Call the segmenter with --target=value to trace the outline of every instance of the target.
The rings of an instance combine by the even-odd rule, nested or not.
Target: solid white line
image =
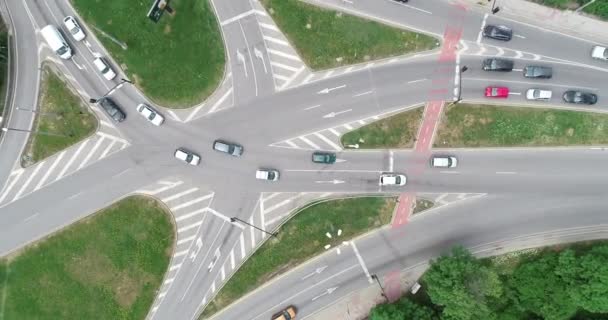
[[[332,128],[329,128],[331,129],[327,129],[336,136],[340,136],[340,133],[336,130]]]
[[[297,56],[272,49],[269,48],[267,49],[268,53],[286,58],[292,60],[296,61],[301,62],[301,59]]]
[[[291,71],[292,72],[296,72],[300,69],[295,67],[294,67],[280,63],[276,62],[271,62],[271,65],[275,67]]]
[[[221,280],[224,281],[225,279],[225,275],[226,277],[225,273],[224,266],[223,264],[220,271],[221,275]]]
[[[458,174],[461,172],[455,171],[440,171],[440,173],[449,174]]]
[[[428,80],[426,79],[420,79],[416,80],[409,81],[406,83],[411,84],[421,82]]]
[[[179,252],[176,252],[173,257],[176,258],[184,255],[188,253],[189,249],[184,250]]]
[[[170,279],[166,279],[164,282],[165,285],[170,284],[174,281],[175,278],[168,278]]]
[[[393,172],[394,164],[394,153],[391,149],[391,151],[389,151],[390,156],[389,159],[389,172]]]
[[[511,172],[501,171],[497,171],[496,174],[516,174],[516,172]]]
[[[264,226],[265,226],[265,220],[264,209],[265,211],[264,205],[264,201],[262,201],[262,196],[260,193],[259,201],[258,199],[260,212],[261,225]],[[262,236],[262,238],[265,238],[265,233],[263,233]]]
[[[513,36],[523,39],[525,39],[527,38],[523,36],[518,34],[514,34]]]
[[[290,140],[286,140],[285,143],[286,143],[292,147],[294,148],[298,148],[298,146]]]
[[[253,221],[253,217],[250,217],[249,222],[251,226],[250,227],[251,241],[251,245],[252,249],[255,248],[255,231],[256,231],[253,227],[254,222]]]
[[[484,28],[486,24],[486,21],[489,15],[487,12],[484,16],[479,33],[477,38],[476,43],[479,44],[481,43],[482,33]]]
[[[221,22],[221,26],[224,26],[231,23],[246,17],[252,14],[256,14],[256,10],[253,10],[253,9],[246,12],[240,14],[228,19]]]
[[[106,156],[117,141],[116,140],[112,140],[112,141],[106,148],[99,158],[98,160],[102,159]]]
[[[235,266],[234,249],[234,247],[230,252],[230,256],[231,270],[234,270]]]
[[[183,243],[189,242],[195,239],[196,237],[196,235],[192,235],[192,236],[179,240],[177,243],[178,246]]]
[[[216,287],[215,280],[214,280],[211,287],[212,293],[215,293]]]
[[[287,204],[291,202],[299,196],[297,196],[285,200],[277,204],[272,206],[264,211],[263,210],[263,215],[267,214]]]
[[[341,126],[345,127],[347,130],[353,130],[353,127],[349,124],[345,124]]]
[[[274,31],[279,31],[279,29],[275,26],[271,24],[268,24],[260,22],[258,23],[260,27]]]
[[[201,225],[202,225],[203,221],[201,220],[189,225],[183,227],[178,229],[177,232],[178,234],[185,231],[195,228]]]
[[[283,193],[280,192],[277,192],[273,193],[269,196],[265,198],[261,199],[261,201],[268,201],[273,198],[274,198],[279,195]]]
[[[277,79],[285,82],[289,80],[290,78],[287,76],[285,76],[274,73],[273,76]]]
[[[289,44],[288,42],[281,39],[279,39],[272,37],[264,35],[263,38],[263,39],[268,41],[271,42],[281,45],[285,46],[289,46]]]
[[[187,214],[181,215],[175,219],[177,223],[178,222],[184,220],[205,212],[207,208],[203,208],[194,211]]]
[[[0,198],[0,203],[3,201],[14,186],[17,181],[18,180],[19,180],[23,172],[24,171],[22,171],[17,174],[17,176],[11,182],[6,189]]]
[[[170,196],[165,198],[161,199],[162,202],[168,202],[174,200],[183,196],[197,191],[198,189],[199,188],[195,187],[184,191]]]
[[[291,211],[288,211],[274,218],[267,222],[266,226],[270,226],[280,221],[284,218],[290,215],[291,213]]]
[[[521,95],[521,93],[517,92],[510,92],[507,94],[512,95]]]
[[[176,187],[184,183],[182,182],[184,181],[179,181],[169,185],[167,185],[158,189],[145,192],[143,192],[151,195],[154,195],[165,191]]]
[[[20,197],[27,187],[28,187],[32,180],[34,178],[45,163],[44,161],[36,166],[36,168],[26,181],[22,186],[18,193],[17,193],[13,199],[13,201],[14,201]]]
[[[321,106],[320,103],[319,105],[315,105],[310,107],[308,107],[302,110],[309,110],[317,108]]]
[[[95,133],[97,134],[95,135],[99,135],[99,136],[114,140],[116,140],[123,143],[128,143],[128,141],[119,137],[117,137],[113,135],[108,134],[100,131],[99,131]]]
[[[320,149],[320,147],[305,137],[304,136],[300,136],[299,139],[303,141],[315,149]]]
[[[213,113],[224,101],[232,92],[233,90],[232,86],[230,89],[226,91],[226,92],[212,107],[207,113]]]
[[[318,133],[314,133],[314,135],[318,137],[318,138],[322,140],[333,148],[335,149],[333,150],[339,151],[343,149],[335,143],[330,140],[324,136]]]
[[[371,90],[369,91],[363,92],[355,95],[352,97],[358,97],[366,95],[373,93],[373,91]]]
[[[363,120],[358,120],[357,122],[361,125],[365,125],[367,123]]]
[[[55,180],[56,181],[63,177],[63,176],[72,164],[83,149],[88,143],[91,140],[85,140],[76,151],[72,157],[68,162],[67,164],[60,173]]]
[[[182,265],[182,263],[177,264],[173,265],[169,268],[169,272],[173,271],[180,268]]]
[[[373,283],[371,276],[366,266],[364,261],[357,248],[354,242],[354,241],[349,242],[349,243],[352,247],[359,262],[359,263],[364,271],[365,274],[368,279],[369,284]]]
[[[61,160],[65,154],[67,152],[63,151],[65,152],[61,152],[55,161],[47,171],[46,173],[36,186],[34,190],[36,191],[37,190],[44,184],[49,176],[50,175]]]
[[[297,72],[293,74],[291,78],[284,83],[279,89],[282,89],[286,87],[291,84],[291,82],[297,78],[305,69],[306,71],[306,66],[304,65],[300,67]]]
[[[211,198],[214,196],[214,193],[211,193],[206,195],[192,200],[176,206],[169,208],[173,211],[176,211],[183,208],[190,206],[199,202],[201,202]]]
[[[90,150],[85,158],[80,164],[77,169],[78,170],[85,166],[95,152],[99,147],[105,138],[104,136],[100,136],[102,137],[97,141],[92,150]]]
[[[242,232],[240,236],[240,243],[241,255],[241,259],[244,259],[246,254],[245,250],[244,241],[244,232]]]
[[[312,74],[310,74],[303,80],[302,84],[305,84],[309,82],[314,76],[314,74],[310,73]]]

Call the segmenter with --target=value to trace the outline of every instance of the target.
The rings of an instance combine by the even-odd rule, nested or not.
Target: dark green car
[[[331,164],[335,163],[336,159],[336,155],[335,153],[325,152],[314,152],[312,156],[312,160],[314,163]]]

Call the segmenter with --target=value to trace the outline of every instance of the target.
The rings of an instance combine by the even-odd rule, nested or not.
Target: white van
[[[65,59],[70,59],[72,55],[72,51],[70,47],[56,27],[53,25],[48,25],[41,29],[41,33],[44,38],[51,48],[60,58]]]

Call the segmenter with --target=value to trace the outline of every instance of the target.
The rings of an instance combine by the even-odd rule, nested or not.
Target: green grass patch
[[[422,107],[411,110],[409,110],[364,126],[345,134],[340,138],[343,146],[359,144],[360,148],[374,149],[375,148],[409,148],[413,147],[424,109]]]
[[[435,147],[482,147],[505,146],[552,146],[604,144],[608,143],[608,114],[602,114],[564,110],[531,108],[504,106],[476,105],[462,103],[448,108],[439,127],[434,144]]]
[[[608,0],[596,0],[595,2],[585,7],[582,11],[586,13],[592,14],[604,20],[608,20]]]
[[[309,67],[315,70],[319,70],[331,68],[415,52],[433,49],[437,47],[439,41],[432,37],[423,34],[402,30],[372,21],[330,10],[320,8],[310,5],[298,0],[262,0],[261,2],[269,12],[278,26],[286,35]]]
[[[225,58],[223,42],[216,17],[208,0],[174,0],[169,3],[175,11],[174,15],[164,14],[158,24],[145,17],[153,1],[97,0],[73,0],[72,2],[80,14],[86,21],[127,46],[126,50],[97,30],[97,36],[130,78],[143,90],[146,95],[160,104],[176,108],[188,107],[200,102],[210,95],[220,83],[224,72]]]
[[[323,202],[313,205],[301,211],[279,229],[277,239],[269,239],[242,265],[203,312],[201,318],[205,318],[210,316],[264,283],[315,256],[324,252],[324,246],[330,244],[334,247],[365,232],[389,223],[391,219],[396,200],[393,196],[388,198],[374,197],[363,197]],[[334,235],[331,240],[326,237],[326,231]],[[342,235],[337,237],[337,229],[342,229]]]
[[[69,84],[61,79],[48,67],[43,70],[43,83],[41,87],[41,93],[38,111],[35,122],[35,134],[30,135],[27,148],[22,159],[22,164],[26,166],[39,161],[80,141],[90,135],[96,130],[98,121],[81,99],[67,88]],[[30,112],[17,110],[12,112]]]
[[[160,286],[169,262],[174,239],[174,229],[169,215],[159,203],[147,197],[134,196],[123,200],[72,226],[26,249],[10,260],[0,262],[0,298],[4,293],[3,319],[50,319],[144,319]],[[6,277],[7,264],[9,269]]]

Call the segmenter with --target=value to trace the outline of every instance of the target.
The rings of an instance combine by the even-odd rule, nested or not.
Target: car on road
[[[121,122],[125,120],[126,119],[126,115],[122,110],[111,98],[107,97],[104,97],[98,100],[98,102],[104,111],[115,121],[117,122]]]
[[[591,57],[597,59],[604,60],[608,61],[608,48],[601,46],[594,46],[592,50]]]
[[[526,66],[523,70],[524,77],[528,78],[532,78],[549,79],[552,77],[552,69],[551,67],[541,66]]]
[[[256,179],[263,180],[273,181],[277,181],[278,180],[280,175],[278,170],[272,169],[265,169],[261,168],[256,171]]]
[[[200,156],[195,153],[188,150],[184,148],[177,148],[174,154],[174,157],[191,165],[198,165],[200,162]]]
[[[441,155],[435,155],[431,157],[431,166],[435,168],[453,168],[457,166],[457,159],[455,156]]]
[[[66,60],[72,58],[72,49],[63,36],[59,31],[54,25],[47,25],[40,30],[40,33],[47,43],[53,52],[54,52],[62,59]]]
[[[336,154],[331,152],[325,152],[317,151],[312,154],[312,161],[315,163],[328,164],[332,164],[336,162]]]
[[[137,112],[145,118],[151,123],[157,126],[160,126],[164,121],[164,117],[157,112],[152,108],[146,104],[142,103],[136,107]]]
[[[382,173],[379,179],[379,185],[382,186],[388,186],[392,185],[401,186],[405,185],[407,180],[406,176],[402,174],[390,173]]]
[[[528,100],[547,101],[551,99],[552,95],[552,91],[550,90],[546,90],[535,88],[531,88],[533,89],[528,89],[526,93],[526,97]]]
[[[594,105],[597,101],[597,95],[589,92],[586,92],[574,90],[569,90],[563,93],[563,100],[568,103],[581,104]]]
[[[514,63],[512,60],[497,58],[487,58],[489,59],[484,59],[482,63],[482,69],[485,71],[504,71],[502,72],[512,71],[513,67],[514,67]]]
[[[506,41],[507,41],[511,40],[512,36],[512,29],[504,25],[486,25],[483,30],[482,33],[483,36],[489,38],[497,40]]]
[[[66,16],[63,21],[64,25],[69,32],[76,41],[80,41],[84,39],[85,39],[86,36],[84,32],[76,20],[73,16]]]
[[[495,87],[489,86],[491,87],[486,87],[485,91],[485,95],[486,97],[497,98],[507,98],[509,94],[509,89],[506,87]]]
[[[278,313],[272,316],[272,320],[291,320],[295,319],[297,313],[297,309],[293,306],[288,306],[288,307],[284,309]]]
[[[107,62],[103,58],[99,57],[99,58],[94,59],[93,63],[98,70],[104,77],[105,79],[110,80],[114,79],[116,77],[116,73],[111,69]]]
[[[243,147],[237,144],[231,143],[221,140],[215,140],[213,146],[214,150],[229,154],[233,156],[238,157],[242,155],[243,151]]]

